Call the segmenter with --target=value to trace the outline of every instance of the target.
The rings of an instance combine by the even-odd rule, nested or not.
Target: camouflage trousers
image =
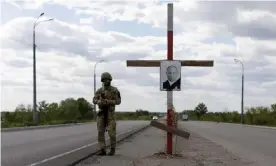
[[[109,136],[110,142],[111,147],[115,148],[116,146],[116,120],[115,115],[112,114],[114,113],[109,113],[108,116],[108,123],[106,127],[105,128],[104,120],[104,116],[102,115],[98,116],[97,119],[98,137],[98,141],[100,148],[104,148],[106,147],[105,140],[105,131],[107,130]]]

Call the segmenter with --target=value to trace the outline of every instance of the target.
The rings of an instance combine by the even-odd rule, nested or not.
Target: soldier
[[[98,138],[98,142],[100,146],[101,151],[100,151],[99,155],[106,155],[105,146],[105,131],[107,130],[109,135],[110,141],[111,149],[108,155],[114,155],[115,153],[116,139],[116,124],[115,109],[115,105],[119,105],[121,103],[121,99],[120,92],[116,87],[112,86],[111,87],[112,76],[107,72],[103,72],[101,76],[101,81],[103,84],[103,86],[97,90],[93,99],[93,103],[98,105],[99,106],[99,110],[97,118]]]

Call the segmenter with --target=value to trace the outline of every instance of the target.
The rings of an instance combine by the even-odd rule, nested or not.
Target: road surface
[[[26,166],[64,153],[72,150],[92,143],[97,142],[97,130],[95,122],[90,124],[72,126],[52,128],[32,130],[28,130],[11,132],[2,132],[1,141],[2,144],[1,149],[2,153],[2,157],[1,166]],[[117,134],[122,133],[135,128],[144,126],[150,122],[148,121],[117,121]]]
[[[186,129],[192,132],[195,132],[208,139],[214,142],[223,146],[236,155],[244,159],[254,161],[254,165],[267,166],[275,166],[276,160],[276,130],[274,129],[254,127],[223,123],[202,122],[192,121],[187,122],[181,122]]]
[[[143,131],[136,134],[132,137],[130,137],[124,141],[120,144],[118,144],[115,155],[113,157],[107,156],[93,156],[77,164],[76,166],[135,166],[130,163],[134,163],[131,161],[141,158],[152,155],[157,152],[164,149],[165,145],[164,143],[165,141],[165,133],[162,131],[153,127],[149,127]],[[151,164],[146,166],[155,166]]]

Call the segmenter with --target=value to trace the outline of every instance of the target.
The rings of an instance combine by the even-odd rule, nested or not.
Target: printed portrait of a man
[[[179,70],[179,66],[173,64],[169,64],[169,65],[163,67],[165,67],[162,72],[166,74],[162,74],[166,76],[166,80],[162,79],[164,80],[162,83],[162,89],[168,91],[176,90],[180,90],[181,86],[181,76],[180,78],[181,73],[180,68],[181,70],[181,65]]]

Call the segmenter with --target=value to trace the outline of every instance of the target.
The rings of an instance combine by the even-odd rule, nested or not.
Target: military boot
[[[115,148],[111,148],[109,153],[107,154],[110,156],[114,155],[115,153]]]
[[[106,154],[106,153],[105,149],[101,149],[99,154],[97,155],[101,156],[105,156]]]

